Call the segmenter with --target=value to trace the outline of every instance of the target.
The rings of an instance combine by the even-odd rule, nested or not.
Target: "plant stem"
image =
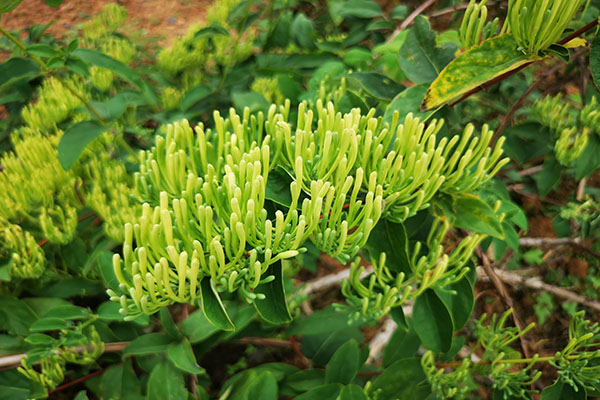
[[[107,123],[101,116],[82,95],[63,79],[56,75],[54,75],[57,80],[70,92],[81,101],[94,117],[103,125]],[[0,32],[5,36],[12,42],[20,49],[27,54],[27,49],[24,43],[2,27],[0,25]],[[44,74],[49,74],[51,71],[43,61],[39,57],[32,55],[28,55],[28,57],[38,64]]]

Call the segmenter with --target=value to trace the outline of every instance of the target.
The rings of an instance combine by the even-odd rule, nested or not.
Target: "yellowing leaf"
[[[585,39],[581,38],[575,38],[571,40],[563,45],[564,47],[569,48],[585,47],[587,43],[587,42]]]
[[[429,88],[421,106],[424,111],[433,109],[457,99],[469,91],[505,73],[513,70],[529,62],[541,59],[537,56],[527,55],[518,49],[518,45],[512,35],[507,34],[489,39],[463,53],[444,68]]]

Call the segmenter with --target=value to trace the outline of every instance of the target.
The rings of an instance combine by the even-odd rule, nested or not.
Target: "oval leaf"
[[[66,130],[60,140],[58,147],[58,158],[62,166],[65,170],[69,170],[76,162],[85,148],[89,143],[107,130],[109,126],[101,125],[94,121],[82,121],[71,126]]]
[[[263,319],[274,324],[280,324],[290,322],[292,318],[288,308],[283,283],[283,275],[281,261],[271,264],[264,275],[267,276],[272,275],[276,278],[273,281],[259,285],[255,290],[255,293],[265,295],[265,299],[261,300],[257,300],[253,303],[257,311]]]
[[[210,278],[204,278],[201,282],[201,300],[202,308],[207,319],[214,325],[220,329],[228,331],[232,331],[235,330],[235,326],[229,317],[221,300]]]
[[[433,290],[428,289],[416,299],[413,309],[413,323],[415,331],[425,346],[429,349],[437,353],[444,353],[451,349],[453,330],[453,324],[451,316],[448,310],[444,304]]]
[[[326,371],[326,383],[336,383],[348,384],[353,380],[357,373],[359,368],[359,349],[358,344],[353,338],[339,348],[334,354],[328,364]]]
[[[168,347],[167,355],[169,360],[179,369],[185,372],[193,374],[202,374],[206,371],[198,365],[191,345],[187,339],[183,339],[180,343],[171,343]]]

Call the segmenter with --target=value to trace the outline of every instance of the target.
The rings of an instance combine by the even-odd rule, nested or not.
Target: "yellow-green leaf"
[[[513,70],[528,62],[539,60],[539,56],[527,55],[518,50],[518,45],[513,36],[509,34],[500,36],[489,39],[461,54],[457,58],[444,68],[429,88],[421,106],[421,110],[430,110],[455,100],[469,91],[503,74]]]

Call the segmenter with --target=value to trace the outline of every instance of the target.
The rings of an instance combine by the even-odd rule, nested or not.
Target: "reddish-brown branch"
[[[105,372],[105,369],[102,369],[89,374],[62,385],[51,391],[47,394],[51,395],[58,392],[76,385],[82,382],[86,381],[95,377],[101,375]]]

